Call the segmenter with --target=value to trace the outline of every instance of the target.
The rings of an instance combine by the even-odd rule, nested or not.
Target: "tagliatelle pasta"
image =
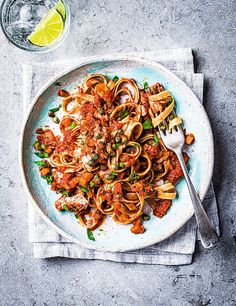
[[[143,220],[149,219],[144,210],[147,204],[151,207],[154,215],[163,218],[176,196],[175,184],[183,174],[179,163],[175,154],[166,148],[161,140],[156,127],[173,129],[182,122],[181,118],[176,116],[173,110],[176,102],[170,93],[159,82],[149,87],[147,82],[143,88],[139,88],[136,82],[132,79],[116,77],[112,79],[100,74],[95,74],[87,77],[83,83],[78,86],[76,91],[72,93],[60,89],[59,94],[62,98],[62,115],[59,119],[55,115],[59,108],[51,109],[48,114],[54,122],[59,124],[60,135],[56,135],[50,128],[37,128],[37,139],[34,145],[37,156],[43,159],[37,162],[42,177],[51,185],[51,189],[61,195],[55,203],[56,208],[60,211],[67,210],[74,213],[80,224],[90,230],[94,230],[101,225],[108,214],[119,224],[133,224],[131,231],[136,234],[144,232]],[[188,144],[195,138],[188,136]],[[190,158],[184,153],[186,164]]]

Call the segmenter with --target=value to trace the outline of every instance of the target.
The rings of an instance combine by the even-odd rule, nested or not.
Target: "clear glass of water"
[[[70,21],[70,15],[69,8],[65,0],[3,0],[0,9],[0,22],[3,32],[8,40],[14,45],[24,50],[34,52],[46,52],[58,47],[68,32]],[[40,30],[36,29],[40,23]],[[55,22],[57,24],[55,30]]]

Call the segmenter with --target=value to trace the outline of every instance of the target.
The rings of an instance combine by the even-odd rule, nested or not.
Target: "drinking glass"
[[[34,52],[46,52],[58,47],[65,37],[68,32],[70,21],[70,15],[69,8],[65,0],[3,0],[0,9],[0,22],[3,32],[8,40],[14,45],[24,50]],[[46,37],[49,38],[42,43],[42,39],[41,34],[45,36],[44,30],[47,32]],[[37,32],[34,38],[30,40],[32,33]],[[41,32],[37,31],[37,28],[40,23]],[[57,23],[56,28],[55,27],[55,23]]]

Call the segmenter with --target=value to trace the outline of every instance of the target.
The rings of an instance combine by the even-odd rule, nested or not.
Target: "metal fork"
[[[171,150],[175,152],[180,163],[188,188],[192,202],[194,210],[199,232],[202,245],[206,249],[211,249],[216,247],[219,245],[220,241],[218,236],[214,230],[204,209],[189,176],[188,170],[183,157],[182,151],[185,141],[184,133],[181,126],[176,127],[169,131],[168,127],[166,122],[164,122],[165,128],[164,133],[158,125],[160,135],[166,147]]]

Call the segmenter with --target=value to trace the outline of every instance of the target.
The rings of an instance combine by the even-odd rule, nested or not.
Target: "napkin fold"
[[[84,248],[74,243],[63,237],[56,232],[47,224],[42,219],[35,210],[29,200],[28,206],[29,218],[29,239],[33,244],[33,253],[35,258],[66,257],[72,258],[109,260],[119,262],[171,265],[177,265],[190,264],[192,261],[197,236],[196,223],[193,217],[176,233],[166,240],[153,246],[138,250],[128,252],[120,253],[101,252]],[[171,70],[181,78],[193,91],[202,103],[203,97],[203,87],[204,75],[201,73],[194,73],[194,65],[192,51],[189,47],[184,49],[169,49],[152,52],[146,52],[124,53],[118,55],[123,56],[133,56],[140,57],[159,62]],[[95,57],[82,57],[58,62],[48,62],[28,64],[23,64],[23,92],[24,112],[26,112],[35,94],[45,82],[49,79],[65,70],[88,61],[95,59]],[[212,183],[203,202],[203,204],[215,229],[219,233],[219,221],[217,207],[217,203]]]

